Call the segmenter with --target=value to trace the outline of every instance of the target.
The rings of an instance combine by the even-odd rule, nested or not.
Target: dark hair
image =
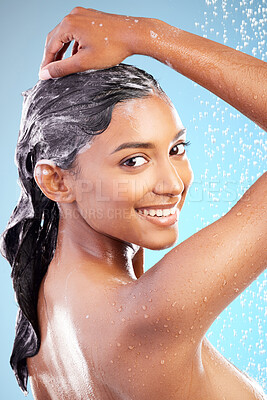
[[[120,64],[114,67],[103,70],[91,70],[52,80],[40,81],[31,89],[23,93],[24,99],[21,122],[16,152],[16,162],[19,174],[19,182],[21,186],[21,196],[15,209],[1,238],[1,253],[8,261],[12,268],[13,285],[19,307],[18,312],[14,345],[10,361],[19,385],[26,395],[28,375],[26,358],[33,356],[39,351],[40,343],[40,336],[37,312],[38,293],[41,282],[53,257],[56,246],[59,217],[59,212],[57,203],[47,198],[41,191],[35,181],[33,176],[35,164],[41,159],[50,159],[58,166],[63,169],[71,168],[80,149],[92,140],[94,136],[105,131],[110,123],[114,106],[129,99],[147,97],[155,92],[162,94],[163,92],[156,80],[144,71],[132,66],[124,64]]]

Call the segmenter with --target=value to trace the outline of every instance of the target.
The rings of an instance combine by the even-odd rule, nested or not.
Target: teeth
[[[173,215],[176,211],[176,207],[171,208],[173,209],[159,209],[155,210],[153,209],[149,209],[137,210],[140,214],[144,214],[145,216],[149,215],[154,217],[156,215],[157,217]]]
[[[167,216],[171,214],[171,210],[167,209],[164,209],[163,212],[163,216]]]

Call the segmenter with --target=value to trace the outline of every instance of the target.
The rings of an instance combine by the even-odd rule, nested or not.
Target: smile
[[[170,226],[176,223],[177,222],[178,214],[177,216],[178,212],[176,205],[175,207],[167,209],[135,209],[135,210],[140,217],[145,219],[152,223],[153,223],[160,226]]]

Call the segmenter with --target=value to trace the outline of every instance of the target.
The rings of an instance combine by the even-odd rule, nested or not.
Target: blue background
[[[19,196],[16,167],[13,160],[19,125],[22,101],[21,92],[31,87],[36,83],[46,35],[75,6],[95,8],[103,11],[135,16],[145,16],[161,19],[175,26],[220,42],[262,59],[266,58],[264,36],[264,25],[266,21],[266,2],[253,0],[232,1],[214,0],[161,0],[120,0],[62,1],[42,0],[0,1],[1,61],[1,85],[0,108],[1,118],[0,169],[1,189],[0,230],[3,230]],[[188,131],[188,137],[192,143],[188,151],[195,178],[180,218],[180,242],[219,218],[231,208],[245,191],[265,170],[266,160],[264,156],[266,141],[262,130],[220,99],[157,61],[143,56],[134,56],[125,61],[145,69],[156,77],[175,105]],[[266,387],[266,323],[264,315],[264,302],[266,298],[266,273],[263,273],[218,317],[206,335],[214,346],[228,359],[259,382],[261,386]],[[1,257],[0,262],[0,306],[1,324],[0,337],[1,355],[0,359],[1,399],[16,400],[23,397],[17,385],[9,364],[9,358],[13,343],[16,308],[10,276],[10,265]],[[146,270],[156,263],[170,249],[159,252],[146,250]]]

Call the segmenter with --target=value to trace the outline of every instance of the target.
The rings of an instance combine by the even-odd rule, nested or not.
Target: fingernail
[[[45,80],[50,79],[52,78],[48,70],[49,69],[41,69],[39,73],[39,77],[41,80]]]

